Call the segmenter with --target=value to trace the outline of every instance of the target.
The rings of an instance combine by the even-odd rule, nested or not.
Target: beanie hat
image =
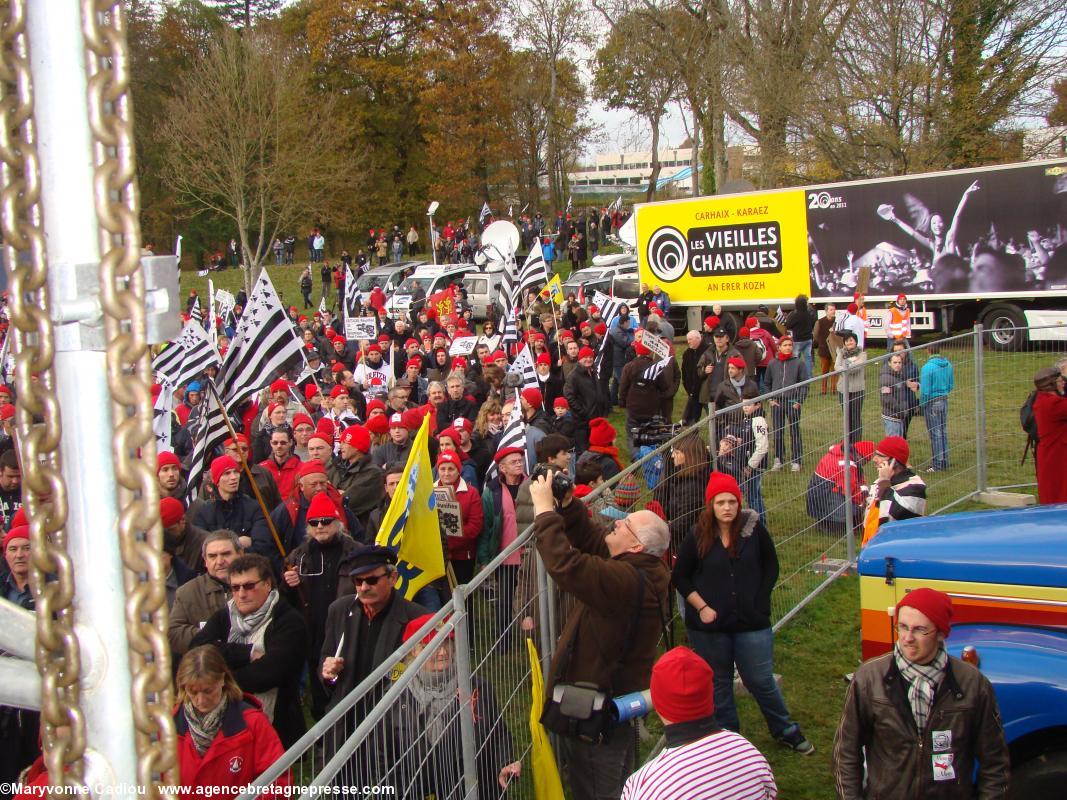
[[[9,403],[0,407],[0,420],[5,420],[14,417],[15,413],[15,406]]]
[[[872,458],[875,451],[875,446],[873,442],[864,440],[855,443],[854,448],[855,450],[864,461],[868,461]]]
[[[26,515],[26,509],[23,507],[19,507],[12,516],[11,523],[11,528],[13,529],[20,526],[28,526],[28,521]]]
[[[556,398],[553,403],[553,408],[560,408],[569,409],[569,403],[566,398],[561,396]]]
[[[649,313],[661,313],[658,305],[654,302],[650,302],[648,306]]]
[[[2,543],[2,550],[5,554],[9,544],[15,539],[20,538],[30,541],[30,531],[28,526],[24,524],[12,527],[8,533],[4,537]]]
[[[305,399],[309,400],[313,397],[320,393],[319,387],[314,383],[310,383],[305,386]]]
[[[250,439],[245,433],[236,433],[234,437],[227,438],[224,442],[224,447],[229,447],[233,446],[237,443],[242,443],[250,447]]]
[[[750,329],[757,328],[759,327],[759,322],[757,318],[753,316],[749,316],[744,320],[744,325]]]
[[[640,342],[634,342],[634,348],[635,354],[640,357],[648,355],[651,351],[644,344]]]
[[[326,492],[320,492],[313,496],[310,502],[305,519],[309,520],[314,519],[328,518],[340,520],[341,518],[336,505]]]
[[[319,419],[316,425],[316,432],[323,434],[325,434],[328,439],[332,440],[336,431],[336,426],[333,420],[325,417]]]
[[[294,416],[292,423],[294,429],[301,425],[307,425],[314,428],[314,423],[309,415],[303,413],[299,413]]]
[[[856,291],[853,296],[853,300],[857,302],[863,298],[863,293]]]
[[[493,458],[494,462],[498,464],[506,457],[513,454],[519,454],[525,456],[525,449],[523,448],[512,446],[504,447],[497,451]]]
[[[908,592],[898,603],[896,607],[896,615],[898,619],[901,607],[912,607],[926,616],[944,636],[948,636],[951,630],[951,622],[953,614],[952,602],[950,596],[942,592],[926,587],[922,587]]]
[[[332,437],[320,431],[311,434],[308,440],[308,445],[313,440],[318,440],[322,442],[332,449],[333,445]],[[306,463],[319,463],[315,460]]]
[[[847,312],[850,314],[856,314],[858,310],[858,305],[855,303],[850,303],[847,307]]]
[[[551,360],[550,356],[546,353],[542,353],[537,356],[535,362],[537,366],[545,365],[547,366],[551,366]]]
[[[335,375],[339,374],[345,370],[345,366],[342,362],[338,362],[333,364],[331,368],[331,372]]]
[[[495,362],[499,360],[507,360],[507,356],[503,350],[497,350],[492,353],[489,360]]]
[[[237,462],[231,457],[227,455],[223,455],[216,458],[211,462],[210,471],[213,483],[217,485],[220,479],[225,472],[232,470],[239,470],[240,468]]]
[[[592,348],[585,346],[580,349],[578,356],[579,360],[587,358],[595,358],[596,355]]]
[[[395,427],[400,428],[405,428],[404,416],[403,413],[397,412],[391,415],[388,419],[388,426],[390,429]]]
[[[712,503],[713,499],[718,495],[724,493],[732,494],[741,504],[742,496],[741,491],[735,478],[723,472],[716,471],[711,473],[705,491],[705,499],[708,504]]]
[[[408,338],[404,344],[405,349],[411,346],[419,347],[419,343],[416,339],[412,338]]]
[[[420,409],[409,409],[404,411],[402,415],[404,426],[411,431],[416,431],[421,426],[424,414]]]
[[[452,423],[452,427],[459,432],[465,431],[468,433],[473,433],[473,424],[466,417],[456,417]]]
[[[162,526],[167,528],[177,524],[185,515],[186,511],[182,503],[174,497],[164,497],[160,499],[160,514]]]
[[[331,389],[330,394],[330,398],[333,399],[343,395],[347,395],[347,390],[344,386],[340,385],[336,385]]]
[[[653,705],[659,715],[672,724],[710,717],[714,712],[713,671],[706,661],[689,648],[678,646],[665,653],[653,666],[650,683],[650,692]]]
[[[909,446],[907,442],[903,437],[897,436],[889,436],[880,441],[877,446],[876,452],[893,459],[902,465],[906,465],[910,454]]]
[[[607,325],[604,323],[600,323],[595,326],[594,331],[596,335],[601,337],[605,335],[607,331]],[[582,348],[585,349],[590,349],[588,348]],[[582,358],[581,354],[579,357]]]
[[[605,417],[598,417],[589,421],[589,445],[605,447],[610,446],[617,435],[617,431]]]
[[[437,434],[437,439],[439,440],[444,437],[451,439],[457,446],[460,444],[461,438],[459,432],[455,428],[450,426],[450,427],[444,429]]]
[[[594,304],[591,304],[588,309],[590,314],[594,315],[598,314],[600,310],[598,306]]]
[[[614,492],[614,498],[618,506],[623,509],[628,509],[638,500],[640,491],[637,479],[635,475],[632,473],[624,477],[615,485]]]
[[[428,621],[432,619],[433,615],[428,613],[415,618],[408,622],[404,629],[402,636],[402,642],[407,642],[418,633],[418,632]],[[432,627],[420,642],[424,645],[429,644],[438,631]],[[448,633],[448,638],[455,638],[455,633],[454,629]]]
[[[272,415],[275,410],[279,408],[285,408],[285,404],[277,402],[272,402],[267,405],[267,414],[268,418]]]
[[[326,475],[325,465],[315,459],[302,463],[298,470],[297,475],[298,479],[312,475],[319,474]],[[311,438],[317,438],[329,444],[324,437],[315,433]]]
[[[384,434],[388,432],[390,426],[388,417],[384,414],[379,414],[367,419],[365,426],[370,433],[377,434]]]
[[[745,370],[747,369],[747,364],[743,358],[737,357],[730,357],[727,362],[729,366],[732,366],[738,369]]]
[[[712,315],[705,318],[704,323],[708,328],[713,330],[720,325],[721,320],[718,316]]]
[[[180,460],[173,452],[167,451],[160,451],[157,455],[157,476],[164,466],[175,466],[179,468],[181,467]]]
[[[534,388],[527,388],[522,390],[521,395],[524,400],[530,405],[536,407],[542,406],[543,402],[543,396],[541,390]]]
[[[341,435],[340,442],[348,445],[365,454],[369,452],[370,448],[370,432],[363,426],[358,424],[347,427]]]
[[[272,394],[276,392],[283,392],[287,393],[289,386],[286,380],[282,379],[278,379],[270,384],[270,391]]]
[[[436,463],[438,468],[444,463],[449,463],[455,466],[458,470],[462,470],[462,460],[458,453],[454,451],[442,451],[438,456]]]
[[[421,369],[422,363],[422,359],[419,355],[414,355],[409,358],[407,362],[406,367],[415,367]]]
[[[374,410],[386,411],[386,405],[381,399],[372,399],[366,403],[366,416],[369,418]]]

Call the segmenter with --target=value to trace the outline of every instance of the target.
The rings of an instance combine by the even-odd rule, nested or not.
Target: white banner
[[[610,300],[609,296],[598,290],[593,293],[592,304],[596,306],[599,310],[603,311]]]
[[[372,316],[370,317],[350,317],[345,319],[345,336],[347,340],[352,341],[365,340],[372,341],[376,340],[377,334],[377,319]]]
[[[452,343],[449,349],[450,356],[469,356],[474,350],[478,341],[478,337],[474,336],[466,336],[455,339]]]
[[[646,333],[641,339],[641,343],[650,350],[653,357],[657,360],[661,360],[667,357],[670,351],[668,343],[660,337]]]

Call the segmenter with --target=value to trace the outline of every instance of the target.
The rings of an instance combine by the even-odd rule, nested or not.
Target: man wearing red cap
[[[891,521],[925,516],[927,488],[922,478],[911,470],[908,464],[910,449],[906,440],[898,435],[883,438],[876,447],[873,460],[878,470],[877,479],[870,489],[871,505],[877,507],[878,525]],[[865,530],[864,543],[873,535],[873,530]]]
[[[264,467],[257,463],[249,463],[248,468],[268,512],[281,502],[282,498],[272,474]],[[245,434],[238,433],[235,438],[229,438],[224,441],[224,452],[240,465],[248,460],[251,449],[248,438]],[[255,500],[255,493],[252,488],[247,474],[242,468],[240,472],[239,493]]]
[[[579,351],[578,365],[568,377],[564,387],[564,397],[568,401],[575,424],[575,445],[579,452],[588,448],[589,440],[589,420],[607,415],[611,408],[603,382],[598,379],[594,371],[595,353],[591,348],[585,347]],[[608,375],[606,368],[602,365],[603,375]],[[608,342],[604,347],[611,347]]]
[[[390,368],[383,361],[382,345],[375,343],[366,347],[363,361],[357,365],[353,371],[353,379],[362,391],[368,396],[385,396],[392,385],[394,379]]]
[[[370,434],[364,426],[352,425],[345,429],[340,438],[339,451],[328,467],[330,482],[344,495],[346,506],[366,530],[367,516],[380,500],[383,492],[383,474],[381,468],[374,464],[370,456],[371,443]],[[377,531],[368,531],[373,535]]]
[[[2,597],[12,603],[28,610],[34,610],[34,600],[29,584],[30,560],[29,526],[21,525],[12,528],[4,537],[2,543],[5,571],[2,582]]]
[[[719,385],[712,399],[717,411],[739,404],[742,399],[753,398],[760,394],[756,381],[747,375],[747,366],[743,358],[737,356],[727,359],[726,374],[725,378]],[[717,420],[721,428],[728,425],[739,426],[743,420],[743,414],[739,409],[726,415],[720,416]]]
[[[665,747],[659,754],[629,777],[622,793],[622,800],[688,800],[692,798],[733,797],[757,800],[774,800],[778,794],[772,771],[764,756],[745,738],[716,724],[714,714],[713,671],[706,661],[689,648],[675,647],[664,654],[653,666],[649,691],[654,709],[664,724]]]
[[[944,642],[951,632],[952,600],[947,594],[926,587],[910,590],[895,608],[897,641],[892,652],[866,662],[857,669],[846,696],[843,713],[835,736],[832,762],[838,798],[856,800],[866,797],[937,798],[1007,797],[1011,763],[994,691],[989,681],[975,666],[948,655]]]
[[[363,541],[365,537],[364,528],[346,505],[340,492],[329,483],[324,465],[316,459],[300,465],[297,476],[294,493],[271,511],[271,519],[287,553],[304,541],[308,532],[307,522],[311,501],[320,494],[324,495],[334,506],[346,532],[357,541]],[[281,572],[280,554],[276,552],[271,556],[274,566]]]
[[[389,440],[372,448],[371,454],[373,463],[379,467],[383,468],[390,463],[398,463],[405,464],[412,448],[410,422],[415,422],[415,430],[421,421],[421,417],[415,421],[415,416],[405,413],[395,412],[389,415],[388,428]]]
[[[267,555],[271,554],[276,549],[264,516],[257,501],[240,493],[241,467],[230,455],[216,457],[211,463],[210,471],[215,497],[195,507],[190,516],[190,521],[199,528],[209,531],[228,528],[237,535],[243,549]]]
[[[164,545],[170,549],[171,554],[177,557],[183,563],[196,572],[203,572],[202,547],[208,532],[188,521],[185,507],[181,501],[172,497],[160,497],[160,514],[164,537]]]

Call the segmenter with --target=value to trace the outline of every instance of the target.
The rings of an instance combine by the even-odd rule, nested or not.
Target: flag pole
[[[250,485],[261,510],[276,546],[283,559],[288,555],[266,507],[265,502],[252,474],[247,460],[242,456],[240,460],[244,474],[248,477]],[[232,439],[237,444],[237,435],[228,414],[225,406],[222,402],[212,380],[207,381],[209,388],[219,406],[224,421]],[[241,448],[237,447],[239,454]]]

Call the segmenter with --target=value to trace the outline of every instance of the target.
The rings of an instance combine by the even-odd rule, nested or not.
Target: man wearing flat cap
[[[1067,397],[1063,396],[1065,381],[1058,369],[1051,367],[1040,369],[1034,376],[1035,393],[1032,408],[1037,427],[1037,441],[1035,455],[1039,503],[1043,504],[1067,502],[1067,470],[1063,470],[1064,457],[1067,453]]]
[[[426,608],[405,599],[395,591],[398,576],[396,554],[392,549],[379,545],[367,545],[357,549],[347,560],[350,566],[349,576],[356,594],[333,601],[328,610],[318,672],[330,698],[327,710],[334,706],[378,666],[387,660],[402,642],[404,629],[408,622],[427,612]]]
[[[1010,760],[995,695],[989,680],[974,666],[947,654],[944,642],[951,632],[952,600],[947,594],[925,587],[911,590],[895,607],[897,640],[892,652],[868,661],[858,668],[849,688],[834,742],[833,769],[838,797],[847,800],[871,797],[1006,798],[1009,784]],[[864,786],[864,763],[866,767],[866,790]]]

